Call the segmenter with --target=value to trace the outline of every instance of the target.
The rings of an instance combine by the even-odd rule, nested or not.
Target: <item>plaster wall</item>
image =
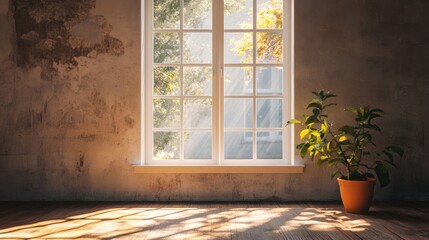
[[[296,160],[307,165],[304,174],[134,174],[131,165],[139,162],[140,146],[140,0],[112,0],[46,1],[0,0],[0,201],[61,200],[122,200],[181,201],[326,200],[339,199],[337,183],[329,178],[329,170],[325,167],[318,169],[309,160]],[[386,110],[384,133],[389,142],[405,147],[406,155],[393,173],[391,186],[376,191],[376,199],[415,200],[429,200],[429,164],[425,156],[429,154],[427,143],[429,110],[424,100],[429,93],[429,33],[426,29],[429,24],[429,2],[422,0],[331,0],[327,1],[307,0],[295,0],[295,100],[296,116],[301,115],[313,89],[329,89],[337,93],[341,107],[370,104]],[[349,117],[344,113],[335,113],[339,123],[348,121]]]

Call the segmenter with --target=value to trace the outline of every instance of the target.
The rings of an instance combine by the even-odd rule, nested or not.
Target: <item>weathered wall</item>
[[[134,174],[131,165],[139,160],[140,113],[140,0],[117,1],[113,0],[45,1],[0,0],[0,200],[264,200],[315,200],[338,199],[337,183],[329,179],[329,172],[326,168],[318,169],[308,161],[304,174],[295,175],[279,174],[269,175],[247,174],[242,175],[226,174],[170,174],[148,175]],[[300,116],[312,90],[323,88],[336,92],[343,106],[365,104],[376,105],[386,110],[387,116],[383,119],[385,134],[389,141],[405,147],[406,155],[393,175],[391,186],[376,192],[377,199],[429,200],[429,164],[425,157],[429,152],[427,144],[429,111],[424,99],[429,93],[429,33],[426,29],[429,24],[429,2],[424,0],[331,0],[322,2],[317,0],[295,0],[295,56],[296,114]],[[338,114],[339,122],[346,121],[346,114]]]

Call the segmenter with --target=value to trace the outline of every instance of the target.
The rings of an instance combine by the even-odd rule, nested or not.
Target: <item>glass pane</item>
[[[280,96],[283,95],[283,68],[281,67],[257,67],[256,70],[256,77],[257,95],[273,96],[274,95]]]
[[[180,90],[179,69],[178,67],[167,66],[169,67],[155,67],[154,70],[154,85],[153,94],[156,95],[176,95],[180,94]]]
[[[153,154],[155,159],[177,159],[179,158],[180,146],[180,136],[178,132],[154,132],[153,138],[154,140],[154,150]]]
[[[253,68],[249,67],[225,67],[224,92],[225,96],[244,96],[244,95],[248,96],[253,94],[253,83],[252,79],[253,77]]]
[[[241,1],[233,0],[225,0],[224,9],[224,29],[252,29],[253,27],[252,15],[253,15],[253,0],[239,0]]]
[[[180,0],[154,0],[154,27],[157,29],[176,29],[180,28]]]
[[[281,131],[278,131],[274,132],[258,132],[257,135],[257,158],[260,159],[282,159],[282,133]]]
[[[282,100],[280,99],[257,99],[257,128],[281,128],[282,126]]]
[[[256,33],[257,51],[257,63],[282,63],[283,61],[282,41],[282,37],[281,33],[260,32]]]
[[[184,149],[185,153],[185,159],[211,159],[212,157],[212,136],[211,132],[185,132],[184,134],[185,144]]]
[[[253,59],[253,32],[248,32],[244,33],[224,33],[224,62],[228,64],[229,63],[252,63]]]
[[[283,11],[283,1],[279,0],[258,0],[257,3],[257,28],[260,29],[281,29],[282,27]]]
[[[212,96],[212,67],[184,67],[184,74],[183,78],[184,84],[184,94],[190,96],[188,95],[199,96]]]
[[[184,29],[212,29],[212,0],[184,0]]]
[[[253,124],[252,114],[252,110],[253,100],[251,99],[224,99],[224,128],[252,128]]]
[[[184,63],[212,63],[212,33],[184,33]]]
[[[184,102],[184,124],[185,128],[211,128],[212,124],[212,104],[211,99],[185,99]]]
[[[224,137],[224,158],[227,159],[252,159],[253,132],[225,132]]]
[[[153,100],[154,104],[154,111],[153,122],[154,128],[180,128],[180,101],[177,99],[167,99],[157,98]]]
[[[179,33],[155,33],[154,38],[154,63],[180,63],[180,46]]]

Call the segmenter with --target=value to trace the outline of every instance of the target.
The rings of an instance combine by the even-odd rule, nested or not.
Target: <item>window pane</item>
[[[282,126],[282,100],[280,99],[257,99],[257,128],[281,128]]]
[[[153,94],[156,95],[176,95],[180,94],[180,90],[179,69],[178,67],[167,66],[169,67],[155,67],[154,70],[154,85]]]
[[[224,9],[224,25],[225,29],[249,29],[253,28],[252,14],[253,14],[253,0],[244,0],[240,1],[234,0],[225,0]]]
[[[225,96],[236,96],[253,95],[253,80],[252,82],[253,74],[253,68],[249,67],[225,67],[224,92]]]
[[[224,137],[224,158],[227,159],[252,159],[253,134],[252,132],[225,132]]]
[[[211,132],[185,132],[185,159],[211,159],[212,157],[212,136]]]
[[[275,95],[279,96],[283,95],[283,71],[282,67],[257,67],[256,70],[256,77],[257,95],[271,96]]]
[[[179,33],[155,33],[154,38],[154,63],[180,63],[180,46]]]
[[[190,96],[188,95],[199,96],[212,96],[212,67],[184,67],[184,94]]]
[[[253,124],[252,115],[252,111],[253,99],[224,99],[224,128],[252,128]]]
[[[284,1],[278,0],[258,0],[257,9],[257,28],[260,29],[281,29],[282,27],[283,9],[282,2]]]
[[[283,61],[282,41],[282,37],[281,33],[260,32],[256,33],[257,51],[257,63],[282,63]]]
[[[154,128],[180,128],[180,101],[177,99],[167,99],[157,98],[153,100],[154,104],[153,122]]]
[[[154,158],[157,159],[178,159],[180,154],[179,155],[180,149],[180,136],[178,132],[154,132]]]
[[[224,33],[224,62],[228,64],[229,63],[252,63],[253,59],[253,32],[248,32],[244,33]]]
[[[212,0],[184,0],[184,29],[212,29]]]
[[[184,33],[184,63],[212,63],[212,33]]]
[[[178,29],[180,26],[180,0],[154,0],[154,14],[153,12],[154,18],[154,27],[157,29]]]
[[[282,159],[282,133],[281,131],[278,131],[274,132],[258,132],[257,135],[257,158],[260,159]]]
[[[211,99],[185,99],[184,102],[184,124],[185,128],[211,128],[212,124],[212,104]]]

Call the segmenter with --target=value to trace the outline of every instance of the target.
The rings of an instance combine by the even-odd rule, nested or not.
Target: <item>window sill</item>
[[[134,173],[210,173],[214,174],[221,173],[240,173],[244,174],[248,173],[255,174],[265,174],[288,173],[304,173],[304,165],[273,166],[155,166],[133,165]]]

